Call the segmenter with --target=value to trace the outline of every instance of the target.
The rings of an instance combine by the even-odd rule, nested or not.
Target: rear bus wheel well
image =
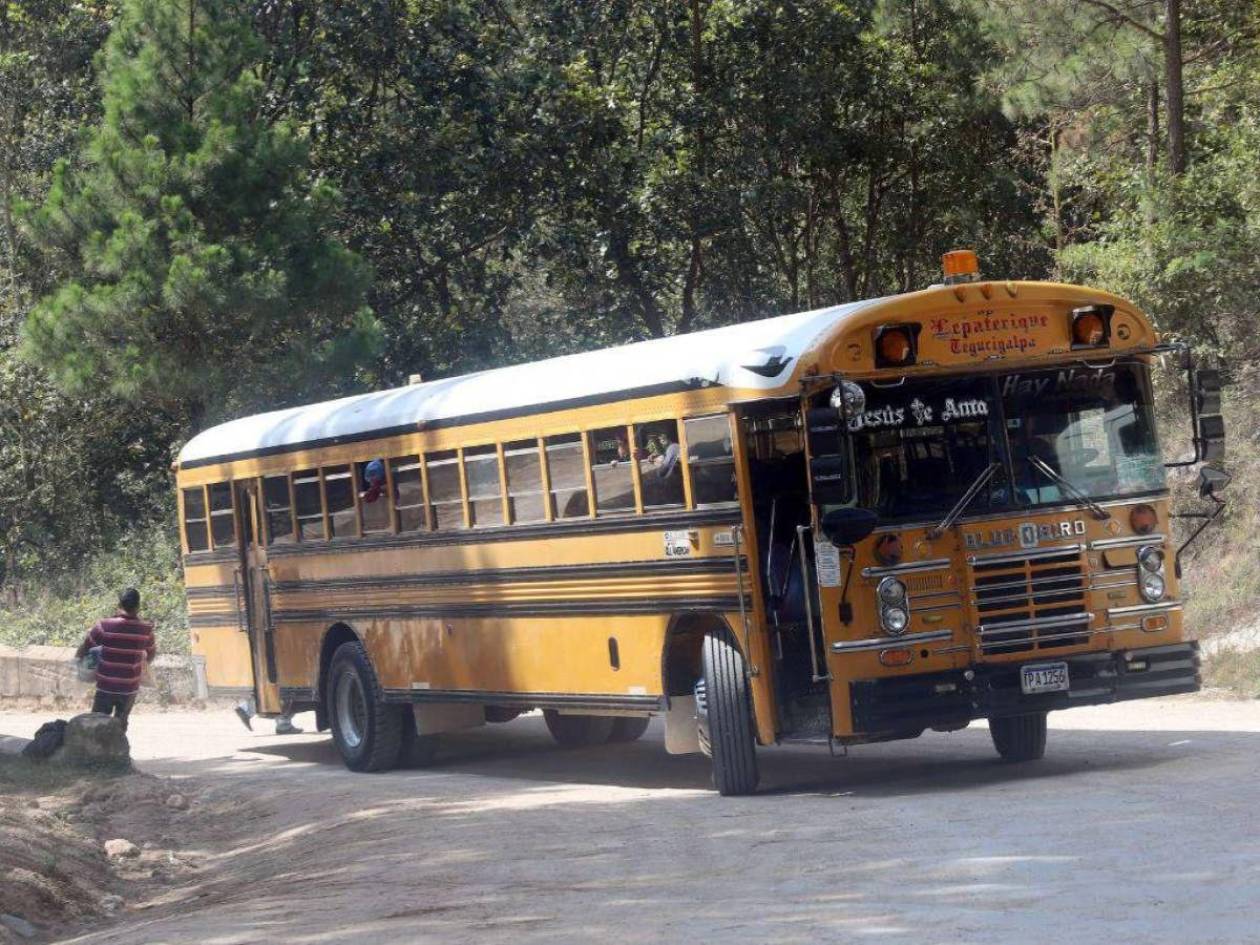
[[[359,641],[359,636],[347,623],[338,623],[328,627],[321,646],[316,697],[316,721],[318,730],[322,731],[327,729],[329,725],[327,717],[325,686],[333,656],[339,647],[345,643]]]
[[[663,692],[669,697],[693,695],[696,683],[702,678],[702,649],[705,636],[712,631],[731,631],[728,623],[720,616],[704,613],[683,613],[673,618],[668,629],[662,654],[662,678]]]

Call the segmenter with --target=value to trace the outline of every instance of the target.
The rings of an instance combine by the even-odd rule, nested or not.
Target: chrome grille
[[[982,654],[996,654],[1070,647],[1086,642],[1090,617],[1085,605],[1086,579],[1081,546],[1074,545],[1040,551],[969,558],[974,602],[980,622],[979,641]]]

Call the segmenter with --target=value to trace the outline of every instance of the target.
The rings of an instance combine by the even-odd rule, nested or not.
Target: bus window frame
[[[321,468],[290,471],[289,475],[293,502],[293,513],[298,544],[328,541],[328,533],[326,507],[324,499],[323,477]],[[307,538],[303,536],[300,523],[304,520],[312,520],[317,517],[313,514],[303,517],[297,514],[296,502],[297,472],[311,472],[316,474],[315,479],[318,485],[320,500],[320,516],[323,526],[323,532],[320,538]]]
[[[475,444],[459,448],[461,476],[465,506],[465,529],[482,529],[502,527],[507,524],[506,507],[503,490],[504,482],[501,444],[497,442]],[[472,497],[468,477],[468,465],[467,454],[470,450],[475,451],[472,462],[486,462],[490,456],[494,456],[499,478],[499,499],[500,511],[503,518],[501,522],[482,525],[477,523],[473,502],[492,502],[492,496]]]
[[[736,431],[739,424],[732,424],[732,416],[729,410],[715,413],[711,412],[680,418],[680,446],[683,450],[681,460],[685,467],[687,488],[686,492],[691,502],[687,508],[701,509],[738,507],[741,503],[739,481],[739,467],[738,442]],[[686,435],[686,424],[691,421],[707,420],[721,417],[725,421],[731,442],[731,454],[729,458],[700,460],[693,464],[689,456],[689,440]],[[702,467],[730,463],[734,477],[735,494],[734,498],[717,502],[700,503],[691,500],[691,472],[693,467]]]
[[[387,499],[389,504],[392,533],[396,535],[421,534],[432,531],[432,516],[429,506],[427,477],[425,471],[425,454],[418,450],[413,453],[401,453],[385,457]],[[407,461],[413,459],[416,463],[420,486],[420,503],[416,505],[398,506],[397,482],[394,476],[395,465],[410,466]],[[402,513],[404,509],[420,508],[422,521],[417,528],[402,529]]]
[[[239,517],[236,499],[235,480],[229,479],[221,481],[209,483],[204,486],[207,504],[206,506],[209,550],[219,550],[223,548],[238,548],[240,544],[240,538],[243,533],[242,522]],[[233,535],[231,541],[220,543],[215,535],[214,526],[214,518],[216,514],[222,517],[229,517],[232,524]],[[211,488],[220,485],[226,486],[228,491],[229,508],[216,513],[211,503]]]
[[[547,466],[543,436],[538,436],[500,442],[499,446],[502,465],[501,469],[505,507],[504,525],[537,524],[553,521],[549,471]],[[523,491],[514,492],[510,481],[507,461],[510,446],[517,444],[519,448],[511,451],[511,455],[527,455],[531,450],[518,444],[532,443],[533,460],[538,464],[540,489],[538,493]],[[543,517],[525,522],[518,521],[514,499],[516,495],[531,495],[539,494]]]
[[[280,544],[297,544],[300,540],[296,517],[295,498],[292,471],[279,473],[260,473],[256,478],[257,487],[261,502],[261,513],[264,520],[262,524],[263,540],[262,544],[269,549],[274,545],[270,522],[270,512],[267,505],[266,483],[268,479],[274,479],[283,478],[286,483],[286,489],[288,496],[288,509],[292,538],[292,542],[281,542]]]
[[[181,535],[185,554],[203,554],[212,551],[214,547],[210,529],[208,487],[205,483],[197,486],[180,488],[179,500],[181,524]],[[185,502],[185,493],[195,490],[201,491],[204,518],[190,520],[203,524],[205,531],[205,547],[197,550],[193,551],[189,542],[187,532],[188,519]]]

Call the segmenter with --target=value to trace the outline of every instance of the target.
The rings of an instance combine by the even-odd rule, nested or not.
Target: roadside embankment
[[[0,646],[0,700],[18,700],[50,703],[69,702],[82,703],[90,699],[93,684],[78,680],[73,660],[74,650],[68,647],[34,646],[19,648]],[[207,699],[204,660],[200,657],[191,657],[159,655],[153,664],[154,687],[145,693],[144,701],[155,701],[162,704],[181,704]]]

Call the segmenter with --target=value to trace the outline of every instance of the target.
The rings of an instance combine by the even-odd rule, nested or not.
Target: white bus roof
[[[190,439],[177,460],[182,467],[247,456],[402,432],[424,426],[453,425],[673,390],[715,385],[749,389],[770,389],[780,387],[795,368],[797,358],[845,317],[883,300],[872,299],[714,329],[555,358],[249,416],[212,427]]]

